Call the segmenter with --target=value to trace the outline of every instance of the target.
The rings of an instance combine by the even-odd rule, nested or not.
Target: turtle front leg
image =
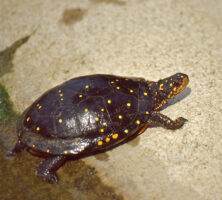
[[[60,156],[55,156],[47,158],[46,160],[41,163],[37,169],[37,176],[38,176],[47,181],[50,183],[58,182],[58,179],[56,174],[55,171],[61,167],[65,162],[66,160],[66,156],[58,155]]]
[[[150,113],[152,122],[151,123],[152,126],[161,126],[168,129],[174,129],[174,130],[182,127],[188,120],[184,119],[186,118],[180,117],[175,120],[173,120],[166,116],[158,112],[152,112]]]

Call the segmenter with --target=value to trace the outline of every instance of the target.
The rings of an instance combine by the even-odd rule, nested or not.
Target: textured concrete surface
[[[130,143],[121,146],[105,154],[94,157],[85,158],[84,161],[95,168],[104,183],[114,187],[116,191],[129,200],[139,199],[143,200],[152,199],[188,199],[217,200],[222,199],[222,96],[221,92],[222,88],[222,2],[218,0],[191,0],[183,1],[169,0],[165,1],[133,0],[126,1],[114,0],[94,0],[88,1],[78,0],[74,1],[68,0],[59,1],[45,0],[34,1],[24,0],[0,0],[0,51],[3,52],[9,47],[27,36],[31,37],[11,55],[11,71],[4,70],[4,74],[0,79],[8,91],[17,111],[21,112],[46,90],[68,79],[81,75],[97,73],[109,73],[130,76],[141,76],[148,79],[157,80],[177,72],[183,72],[189,75],[190,81],[189,88],[183,95],[180,100],[162,112],[173,118],[181,116],[188,118],[188,122],[181,130],[171,131],[160,128],[150,129]]]

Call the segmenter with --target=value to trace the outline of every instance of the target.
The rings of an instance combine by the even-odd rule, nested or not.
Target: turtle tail
[[[19,140],[18,140],[14,148],[11,152],[11,154],[10,152],[11,156],[13,156],[22,151],[27,149],[27,146],[24,144]]]

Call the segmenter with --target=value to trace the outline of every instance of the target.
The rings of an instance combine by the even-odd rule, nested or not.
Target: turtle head
[[[157,110],[163,106],[165,103],[166,105],[167,100],[172,98],[184,90],[186,87],[189,81],[189,79],[187,75],[182,73],[177,73],[165,79],[162,79],[157,82],[156,83],[154,96],[155,110]]]

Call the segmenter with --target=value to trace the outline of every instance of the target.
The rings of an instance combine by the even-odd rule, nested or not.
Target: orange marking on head
[[[159,90],[163,90],[163,85],[165,84],[160,84],[159,89]]]

